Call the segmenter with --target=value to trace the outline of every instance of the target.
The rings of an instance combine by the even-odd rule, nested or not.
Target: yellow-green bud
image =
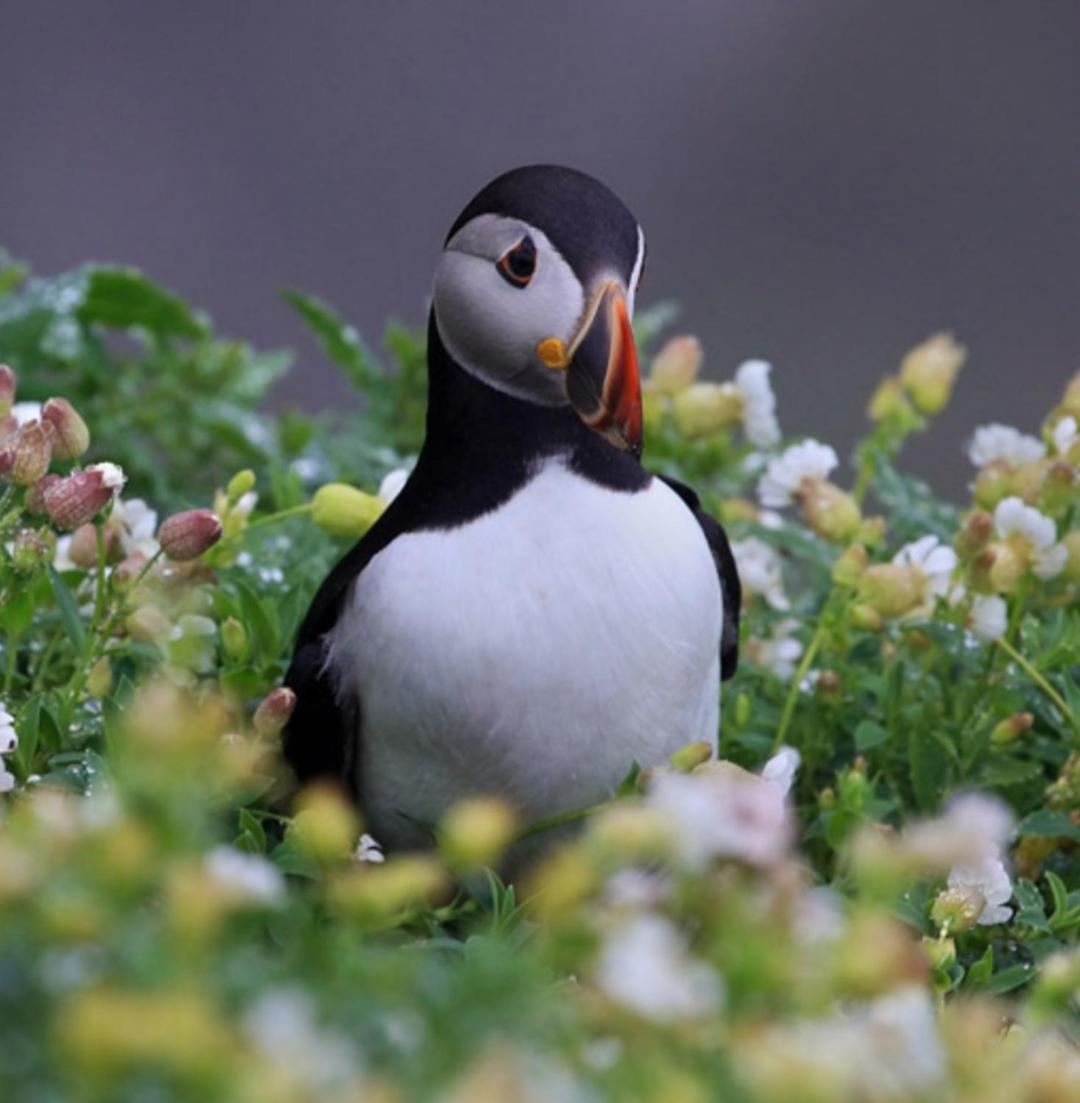
[[[164,638],[173,626],[167,616],[157,607],[153,605],[143,605],[133,611],[124,621],[125,629],[132,638],[142,643],[153,644]]]
[[[1072,530],[1062,538],[1061,542],[1066,548],[1067,556],[1062,576],[1068,581],[1074,583],[1080,583],[1080,530]]]
[[[113,679],[111,665],[108,659],[103,656],[91,669],[86,680],[86,688],[91,697],[100,699],[106,696],[113,686]]]
[[[392,858],[383,864],[366,864],[338,876],[330,882],[328,895],[331,905],[349,918],[366,925],[384,923],[408,908],[437,901],[447,891],[447,875],[441,865],[430,856],[416,854]]]
[[[513,839],[518,827],[518,819],[512,808],[504,801],[491,797],[478,797],[459,802],[451,807],[442,819],[438,836],[440,849],[449,864],[457,868],[471,868],[494,865]]]
[[[233,617],[228,617],[221,626],[221,633],[223,646],[226,653],[231,659],[237,662],[245,661],[250,653],[250,643],[245,629],[239,620]]]
[[[313,500],[312,518],[315,524],[332,535],[356,538],[363,536],[374,524],[385,508],[384,503],[376,496],[342,483],[333,483],[322,486],[316,493]]]
[[[854,539],[869,548],[877,547],[883,542],[886,531],[886,522],[884,517],[876,515],[864,518],[856,531]]]
[[[885,625],[884,618],[871,606],[863,604],[855,604],[851,610],[851,622],[857,628],[870,631],[881,631]]]
[[[1077,473],[1071,465],[1063,461],[1059,460],[1052,463],[1046,473],[1038,492],[1036,504],[1043,513],[1052,516],[1062,514],[1076,498]]]
[[[991,733],[991,740],[995,745],[1002,746],[1012,743],[1032,727],[1035,717],[1029,712],[1018,712],[1000,721],[993,729]]]
[[[862,521],[860,508],[851,495],[828,481],[815,481],[807,489],[802,500],[802,512],[807,523],[819,536],[833,543],[846,543],[855,535]]]
[[[895,418],[897,415],[911,413],[911,407],[904,393],[899,378],[889,376],[881,381],[871,398],[867,408],[867,415],[873,422],[878,423]]]
[[[976,504],[984,509],[992,511],[1001,500],[1012,493],[1011,478],[1011,469],[1004,461],[995,460],[983,467],[979,472],[974,485],[973,495]]]
[[[1029,461],[1014,468],[1009,475],[1009,486],[1010,494],[1020,497],[1028,504],[1034,503],[1038,498],[1052,463],[1051,459],[1043,458]]]
[[[695,381],[703,359],[703,350],[699,340],[692,336],[678,336],[667,341],[653,360],[649,379],[662,393],[675,394],[684,390]]]
[[[250,469],[243,469],[232,476],[226,488],[226,493],[229,504],[233,504],[256,486],[256,474]]]
[[[959,933],[972,929],[985,908],[986,901],[979,889],[972,886],[958,886],[941,891],[931,907],[931,918],[939,930],[954,933]]]
[[[322,864],[346,859],[353,850],[360,832],[360,822],[355,810],[339,789],[323,785],[316,785],[301,793],[298,803],[298,809],[288,829],[288,836],[302,852]]]
[[[738,424],[742,417],[743,401],[741,394],[733,385],[708,382],[699,382],[691,385],[674,396],[671,404],[675,423],[681,435],[688,439],[695,439],[712,435]]]
[[[948,334],[937,334],[908,352],[901,365],[900,380],[920,411],[929,414],[939,413],[948,402],[956,377],[966,358],[966,349],[960,345]]]
[[[737,726],[742,727],[746,725],[750,718],[751,712],[751,702],[749,696],[744,692],[740,692],[735,701],[735,720]]]
[[[926,583],[918,568],[892,563],[869,566],[859,580],[858,593],[860,601],[869,606],[885,618],[899,617],[912,610],[922,601]]]
[[[992,590],[1001,593],[1011,593],[1017,586],[1027,567],[1026,557],[1022,555],[1008,542],[992,544],[989,550],[993,553],[993,560],[989,570],[989,579]]]
[[[939,971],[950,969],[956,960],[956,948],[954,940],[950,938],[932,938],[925,935],[920,941],[920,945],[928,960],[932,969]]]
[[[835,584],[846,589],[853,589],[857,587],[860,578],[868,566],[868,554],[864,546],[860,544],[852,544],[840,555],[833,566],[832,579]]]
[[[712,745],[705,741],[695,741],[680,748],[671,754],[669,761],[673,769],[681,773],[688,773],[712,757]]]

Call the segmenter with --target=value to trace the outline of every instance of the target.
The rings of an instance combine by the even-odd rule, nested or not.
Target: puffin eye
[[[515,287],[522,288],[528,285],[535,271],[537,256],[535,245],[530,236],[526,236],[500,258],[496,265],[499,274]]]

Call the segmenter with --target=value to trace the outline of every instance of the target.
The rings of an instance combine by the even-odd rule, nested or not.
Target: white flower
[[[118,497],[114,504],[111,517],[120,524],[120,537],[123,554],[127,556],[138,553],[150,558],[158,551],[158,544],[155,538],[158,515],[144,500],[136,498],[127,500]]]
[[[243,1019],[245,1033],[266,1060],[278,1066],[287,1081],[297,1082],[310,1090],[314,1098],[338,1097],[338,1093],[350,1087],[363,1070],[355,1046],[346,1035],[320,1028],[316,1022],[314,1005],[308,994],[296,989],[276,989],[263,994],[248,1010]]]
[[[381,481],[376,496],[387,506],[395,499],[404,487],[409,477],[410,472],[404,468],[398,468],[388,473]]]
[[[1076,418],[1070,415],[1060,419],[1054,427],[1052,434],[1052,441],[1057,454],[1066,455],[1080,439]]]
[[[100,473],[101,485],[106,488],[112,489],[117,495],[127,480],[122,468],[118,465],[110,462],[102,462],[88,466],[87,471]]]
[[[985,902],[983,909],[976,922],[981,925],[992,925],[1009,921],[1012,915],[1012,909],[1005,906],[1012,897],[1012,883],[1002,861],[998,858],[986,857],[975,866],[955,866],[948,874],[948,884],[950,888],[974,888],[980,893]]]
[[[765,638],[751,638],[747,640],[745,649],[747,658],[770,672],[781,681],[789,681],[795,673],[796,667],[803,651],[803,644],[790,634],[799,626],[797,621],[786,619],[774,625],[771,635]]]
[[[831,447],[809,439],[786,449],[780,456],[770,461],[758,484],[757,491],[763,505],[773,508],[779,508],[790,505],[804,482],[825,480],[838,463],[836,453]]]
[[[940,1084],[946,1073],[946,1057],[938,1034],[933,1001],[928,992],[916,985],[906,985],[863,1006],[851,1016],[861,1040],[854,1053],[860,1082],[872,1097],[898,1098],[927,1092]]]
[[[660,905],[669,897],[671,890],[671,883],[669,878],[655,871],[627,867],[617,871],[607,879],[603,891],[604,903],[614,907],[633,907],[642,908]]]
[[[980,642],[989,644],[1004,636],[1008,626],[1008,613],[1006,601],[998,596],[978,596],[973,599],[968,625],[972,633]]]
[[[735,558],[744,592],[761,595],[772,608],[779,610],[789,609],[789,602],[784,591],[780,555],[769,545],[755,536],[731,543],[731,549]]]
[[[708,966],[691,958],[682,935],[671,922],[657,915],[637,915],[618,927],[605,939],[596,968],[596,983],[610,998],[643,1017],[660,1022],[702,1016],[712,1012],[721,1004],[723,989],[719,976]]]
[[[380,844],[369,834],[363,833],[360,837],[353,856],[355,861],[361,863],[372,863],[376,864],[385,862],[385,856]]]
[[[776,413],[776,399],[769,380],[771,365],[763,360],[748,360],[737,369],[735,376],[735,385],[743,397],[743,419],[747,438],[756,448],[771,448],[780,442],[781,435]]]
[[[1010,426],[995,423],[977,428],[968,449],[968,456],[975,466],[981,468],[992,462],[1000,460],[1013,467],[1042,458],[1045,453],[1045,447],[1041,441]]]
[[[208,873],[227,890],[253,903],[272,905],[280,903],[285,893],[285,883],[282,874],[271,862],[261,856],[242,852],[231,846],[218,846],[207,855],[205,862]]]
[[[999,861],[1014,831],[1014,818],[1008,806],[992,795],[973,791],[956,795],[949,802],[942,816],[910,825],[902,832],[901,843],[922,864],[942,871],[959,867],[979,868],[987,861]]]
[[[1004,539],[1014,534],[1027,541],[1032,548],[1032,569],[1037,576],[1045,580],[1056,577],[1064,567],[1067,557],[1067,550],[1062,544],[1056,543],[1056,526],[1054,521],[1033,507],[1027,505],[1018,497],[1013,496],[1002,500],[995,509],[994,520],[999,535]]]
[[[944,596],[948,588],[951,575],[958,562],[957,556],[952,548],[942,544],[935,535],[927,535],[902,547],[893,558],[893,563],[916,568],[926,579],[928,593],[939,596]]]
[[[10,415],[14,416],[19,427],[21,427],[33,421],[41,420],[42,404],[37,402],[26,401],[13,404]]]
[[[726,761],[710,763],[689,774],[665,774],[657,779],[645,799],[672,828],[678,856],[687,867],[700,870],[715,858],[733,859],[760,866],[772,865],[786,854],[791,842],[793,827],[786,797],[798,764],[798,753],[785,747],[765,765],[762,776],[753,775]]]

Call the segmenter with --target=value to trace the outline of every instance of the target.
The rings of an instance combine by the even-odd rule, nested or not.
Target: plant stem
[[[793,677],[773,744],[774,753],[782,746],[795,709],[801,684],[805,678],[814,659],[824,640],[825,634],[823,626],[820,622],[807,648]]]
[[[1015,662],[1024,670],[1031,679],[1058,708],[1073,727],[1080,733],[1080,727],[1068,704],[1041,673],[1011,644],[1003,636],[994,642]]]
[[[564,812],[536,821],[520,832],[515,838],[515,842],[519,842],[536,834],[585,819],[609,807],[611,802],[605,801],[588,807]]]
[[[244,531],[307,513],[313,509],[313,502],[309,501],[262,517],[248,523]]]

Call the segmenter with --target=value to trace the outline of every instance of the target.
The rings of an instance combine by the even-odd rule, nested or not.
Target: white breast
[[[518,805],[526,821],[595,802],[608,794],[634,761],[654,765],[688,741],[715,738],[719,704],[719,644],[723,606],[715,564],[697,521],[673,491],[657,479],[641,493],[614,492],[579,477],[555,459],[500,509],[456,529],[407,534],[396,539],[363,570],[331,640],[330,662],[339,679],[339,692],[361,701],[360,791],[367,821],[376,837],[400,846],[421,840],[409,820],[432,824],[452,801],[479,792],[500,794]]]

